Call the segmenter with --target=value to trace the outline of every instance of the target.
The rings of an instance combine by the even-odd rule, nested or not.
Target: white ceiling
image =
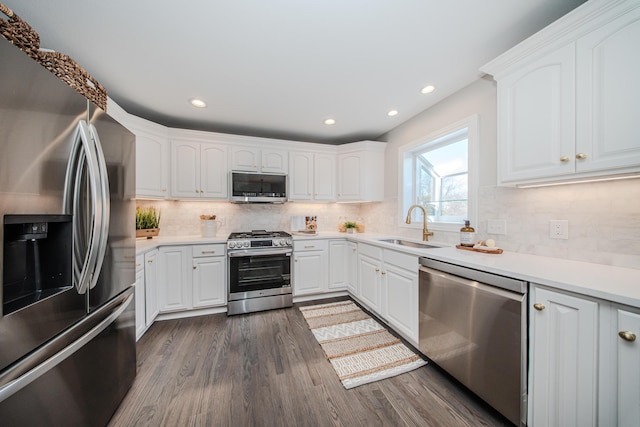
[[[479,67],[584,2],[584,0],[299,0],[191,0],[182,2],[163,0],[0,0],[35,28],[41,36],[41,46],[68,54],[106,86],[109,96],[129,112],[167,126],[326,143],[340,143],[376,138],[479,78]],[[187,101],[197,96],[209,103],[206,109],[195,109]],[[427,96],[418,91],[427,84],[436,85],[436,91]],[[330,127],[322,123],[327,118],[335,118],[336,124]],[[400,111],[394,118],[386,115],[391,108]]]

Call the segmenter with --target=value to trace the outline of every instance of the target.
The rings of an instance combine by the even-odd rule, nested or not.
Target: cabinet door
[[[375,312],[380,313],[380,297],[381,293],[380,286],[381,281],[380,277],[381,265],[380,261],[363,254],[358,254],[358,273],[360,286],[359,289],[358,296],[362,303]]]
[[[145,273],[144,269],[139,269],[136,271],[135,294],[135,308],[136,340],[138,340],[143,334],[146,328],[145,307]]]
[[[252,147],[244,147],[232,146],[231,151],[231,169],[238,171],[246,171],[255,172],[259,171],[260,149]]]
[[[596,424],[598,361],[598,304],[593,301],[532,285],[531,304],[530,311],[531,315],[530,372],[531,417],[532,425],[539,426],[592,426]]]
[[[289,193],[288,198],[292,200],[312,200],[313,182],[313,154],[301,152],[291,152],[290,156]]]
[[[157,274],[158,260],[158,250],[152,250],[144,254],[144,276],[145,298],[145,322],[147,327],[151,325],[159,313],[158,292]]]
[[[346,287],[346,283],[348,279],[347,268],[348,264],[347,253],[347,242],[344,240],[329,241],[329,288],[333,290],[343,289]]]
[[[164,198],[168,196],[169,172],[169,141],[161,138],[148,136],[136,131],[136,196],[142,197]]]
[[[358,258],[357,243],[347,241],[346,246],[346,271],[347,277],[346,286],[351,295],[355,297],[358,295]]]
[[[575,43],[569,45],[530,63],[498,81],[498,133],[499,137],[498,154],[499,182],[506,183],[573,174],[575,168]]]
[[[384,263],[382,273],[382,295],[381,299],[383,306],[382,314],[392,327],[412,342],[413,345],[418,345],[418,325],[419,321],[418,310],[418,275],[417,271],[411,272],[386,263]]]
[[[193,263],[192,267],[193,271],[193,307],[197,308],[217,306],[226,304],[226,257],[205,257],[201,258],[193,258]]]
[[[637,129],[638,113],[640,109],[640,56],[637,52],[640,38],[640,8],[636,8],[578,40],[577,45],[577,153],[584,154],[585,158],[576,162],[577,172],[595,171],[606,169],[611,170],[640,165],[640,142]]]
[[[633,312],[619,308],[615,311],[617,315],[617,328],[613,332],[617,339],[617,360],[612,361],[616,367],[617,391],[617,426],[637,426],[640,419],[640,312]]]
[[[337,181],[338,187],[337,196],[337,200],[342,201],[362,200],[361,188],[362,159],[359,153],[346,153],[338,156],[338,177]]]
[[[172,144],[171,167],[171,195],[175,197],[190,198],[200,198],[201,193],[200,176],[200,169],[201,165],[200,156],[200,144],[196,143],[173,141]]]
[[[331,154],[314,154],[314,182],[313,186],[314,190],[313,199],[318,200],[330,201],[335,200],[335,156]]]
[[[309,294],[323,293],[327,289],[326,266],[326,251],[308,251],[302,252],[294,253],[294,271],[293,282],[294,280],[293,290],[294,296]]]
[[[214,199],[228,199],[228,181],[227,158],[227,147],[224,145],[203,143],[200,148],[201,162],[201,175],[200,179],[202,190],[200,197]]]
[[[188,273],[188,250],[186,247],[174,246],[160,247],[159,254],[158,295],[160,308],[160,312],[164,312],[180,310],[185,310],[191,308],[191,303],[190,292],[191,284]]]
[[[267,173],[288,173],[288,152],[283,150],[263,149],[261,151],[261,171]]]

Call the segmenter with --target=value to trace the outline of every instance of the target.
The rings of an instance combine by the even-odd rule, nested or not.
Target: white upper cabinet
[[[607,176],[620,176],[640,172],[640,140],[637,135],[635,123],[640,106],[640,55],[635,54],[640,36],[640,3],[636,1],[590,2],[586,3],[483,67],[483,71],[493,75],[498,83],[498,184],[508,186],[552,182],[574,181]]]
[[[260,172],[267,173],[287,173],[288,169],[288,154],[286,150],[268,149],[263,149],[255,147],[243,146],[234,146],[231,147],[231,170],[238,171]]]
[[[289,156],[289,200],[326,201],[330,201],[335,200],[335,155],[331,153],[298,152],[292,151]]]
[[[338,148],[337,163],[337,201],[384,201],[384,155],[386,144],[372,141],[361,142],[343,145]]]
[[[578,72],[577,77],[577,155],[583,154],[584,158],[576,162],[576,172],[583,172],[624,169],[629,166],[640,166],[640,137],[637,130],[637,121],[640,111],[640,56],[638,52],[640,39],[640,8],[637,8],[581,38],[577,43]]]
[[[150,122],[132,117],[130,126],[126,126],[136,135],[136,197],[141,198],[165,198],[169,196],[169,141],[165,128]]]
[[[499,179],[503,182],[522,181],[547,177],[561,176],[573,173],[575,137],[575,103],[571,101],[574,97],[575,54],[574,45],[570,44],[565,47],[532,62],[505,77],[499,81],[498,92],[498,106],[500,145],[498,152],[499,160]]]
[[[222,144],[205,143],[177,140],[171,142],[171,195],[176,198],[195,199],[228,199],[227,146]]]

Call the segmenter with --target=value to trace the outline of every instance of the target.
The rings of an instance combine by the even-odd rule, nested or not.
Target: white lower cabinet
[[[530,296],[530,329],[529,426],[637,426],[640,419],[640,309],[532,284]]]
[[[604,325],[600,329],[602,335],[601,340],[601,360],[599,416],[599,425],[626,426],[638,426],[640,418],[640,309],[612,303],[608,305],[604,305],[602,318]]]
[[[363,244],[359,244],[358,251],[358,276],[360,281],[356,298],[369,309],[381,315],[380,305],[381,289],[382,251],[380,248]]]
[[[419,325],[418,272],[419,264],[417,256],[405,254],[384,249],[383,256],[381,298],[383,318],[398,332],[410,341],[413,345],[418,345],[419,334],[418,323]]]
[[[293,295],[297,296],[323,293],[328,291],[328,283],[329,265],[328,258],[329,248],[327,240],[304,240],[300,241],[294,241],[293,290]]]
[[[224,249],[224,245],[200,245],[192,247],[192,294],[193,298],[192,303],[192,308],[202,308],[225,305],[227,293],[226,290],[226,258]]]
[[[158,296],[160,313],[190,309],[191,291],[188,280],[188,246],[167,246],[159,248],[158,289]]]
[[[135,314],[136,336],[137,341],[143,334],[146,329],[145,308],[145,286],[144,255],[136,255],[135,296]]]
[[[226,305],[226,261],[224,244],[210,244],[212,245],[172,246],[161,247],[159,251],[161,273],[158,279],[158,285],[160,309],[163,313]]]
[[[531,289],[530,326],[530,386],[531,404],[529,410],[531,426],[593,426],[597,424],[598,327],[599,302],[588,298],[548,289],[534,284]]]
[[[146,327],[149,327],[153,322],[159,313],[157,273],[158,273],[158,257],[159,251],[155,249],[144,254],[144,271],[145,311],[145,319]]]
[[[343,239],[329,241],[329,290],[347,290],[353,294],[356,294],[357,284],[357,244],[347,241]]]

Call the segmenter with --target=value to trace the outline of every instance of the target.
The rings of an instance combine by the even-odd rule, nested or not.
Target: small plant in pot
[[[159,234],[160,211],[153,207],[136,207],[136,237],[145,237],[149,239]]]
[[[345,227],[347,233],[354,233],[355,230],[357,226],[356,222],[355,222],[348,221],[344,223],[344,227]]]

